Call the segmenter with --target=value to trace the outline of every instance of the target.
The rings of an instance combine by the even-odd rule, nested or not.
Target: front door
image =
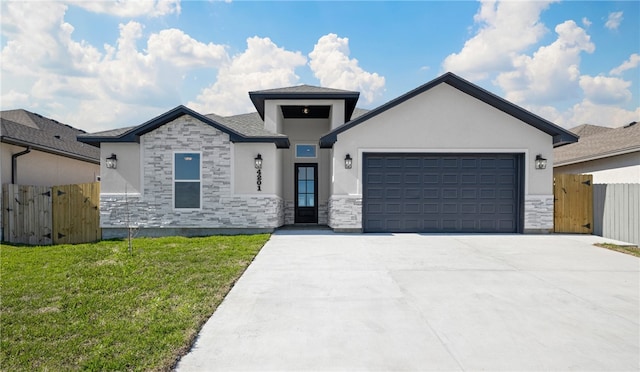
[[[317,202],[318,198],[317,193],[317,164],[295,164],[295,223],[318,223],[318,215]]]

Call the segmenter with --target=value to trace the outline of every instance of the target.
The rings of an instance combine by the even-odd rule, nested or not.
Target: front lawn
[[[597,243],[593,245],[595,245],[600,247],[605,248],[619,252],[628,254],[633,256],[640,257],[640,251],[639,247],[635,246],[625,246],[607,243]]]
[[[203,324],[268,239],[267,235],[195,238],[139,238],[134,240],[132,256],[125,241],[106,241],[93,244],[67,245],[40,247],[21,247],[2,245],[0,255],[0,370],[8,371],[23,370],[169,370],[180,356],[186,352]]]

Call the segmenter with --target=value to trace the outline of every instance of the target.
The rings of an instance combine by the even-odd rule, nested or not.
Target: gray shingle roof
[[[286,135],[274,133],[264,129],[264,123],[256,111],[255,113],[250,113],[225,117],[214,114],[209,114],[205,116],[248,137],[286,137]]]
[[[17,110],[0,111],[0,138],[2,142],[23,146],[30,146],[34,149],[51,153],[94,163],[99,163],[100,150],[87,144],[79,142],[76,138],[86,132],[22,109]]]
[[[640,124],[626,126],[617,128],[609,128],[591,125],[582,125],[569,130],[581,136],[578,142],[554,149],[554,165],[558,166],[571,164],[632,152],[640,151]]]
[[[255,91],[250,92],[250,94],[256,93],[261,94],[292,94],[309,93],[314,94],[318,93],[323,94],[335,94],[354,93],[356,94],[360,92],[337,89],[307,85],[300,85],[287,87]]]

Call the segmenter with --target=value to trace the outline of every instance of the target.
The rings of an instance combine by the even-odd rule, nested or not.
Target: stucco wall
[[[275,145],[270,143],[237,143],[232,145],[233,166],[233,175],[234,183],[233,188],[235,194],[246,194],[258,196],[263,195],[277,195],[282,197],[281,182],[281,178],[278,172],[281,166],[279,163],[278,151]],[[261,172],[262,176],[261,191],[257,191],[257,171],[255,167],[255,158],[259,153],[263,159]]]
[[[83,183],[95,182],[98,175],[100,175],[100,168],[98,164],[77,160],[32,149],[30,153],[17,158],[17,177],[16,184],[25,185],[48,186]],[[0,158],[1,164],[0,169],[2,182],[7,183],[11,183],[11,174],[12,170],[11,159],[12,155],[24,151],[25,147],[11,145],[4,143],[0,143]]]
[[[140,145],[137,143],[110,143],[106,142],[101,144],[101,193],[106,194],[112,193],[117,194],[127,193],[130,194],[138,194],[142,192],[141,185],[142,174],[141,173],[141,162]],[[116,154],[118,160],[116,169],[110,169],[106,167],[105,159],[112,154]]]
[[[554,174],[589,174],[593,175],[593,182],[598,184],[617,183],[640,183],[640,152],[625,154],[611,157],[557,167],[554,168]]]
[[[283,224],[282,198],[274,194],[247,195],[232,193],[232,174],[239,169],[233,169],[234,159],[231,142],[228,135],[189,116],[183,116],[142,136],[140,146],[143,167],[142,190],[141,195],[128,195],[126,204],[124,195],[101,193],[101,226],[105,229],[113,228],[114,232],[120,232],[123,227],[138,226],[149,229],[173,231],[177,228],[204,229],[272,229]],[[197,210],[174,209],[173,190],[173,160],[174,152],[201,152],[201,180],[202,184],[201,199],[201,208]],[[252,154],[250,162],[251,166],[242,169],[255,175]],[[111,231],[106,231],[105,235],[110,236]]]
[[[551,136],[496,109],[446,84],[441,84],[369,120],[338,135],[337,141],[334,145],[334,180],[332,194],[338,205],[347,205],[352,208],[362,196],[361,164],[364,152],[398,152],[445,153],[488,152],[523,153],[525,157],[525,202],[525,213],[530,212],[525,221],[525,230],[548,230],[553,228],[548,217],[549,211],[548,204],[553,201],[552,190],[553,149]],[[535,170],[534,159],[538,153],[548,159],[547,170]],[[353,168],[349,169],[339,166],[348,152],[353,157]],[[353,198],[355,202],[345,203],[344,198]],[[539,218],[534,218],[534,214],[540,214]]]

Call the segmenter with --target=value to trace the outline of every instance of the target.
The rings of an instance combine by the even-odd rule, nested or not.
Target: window
[[[200,209],[201,185],[201,178],[200,153],[174,153],[174,207],[177,209]]]
[[[315,145],[305,144],[300,144],[296,145],[296,158],[315,158],[316,156],[316,147]]]

